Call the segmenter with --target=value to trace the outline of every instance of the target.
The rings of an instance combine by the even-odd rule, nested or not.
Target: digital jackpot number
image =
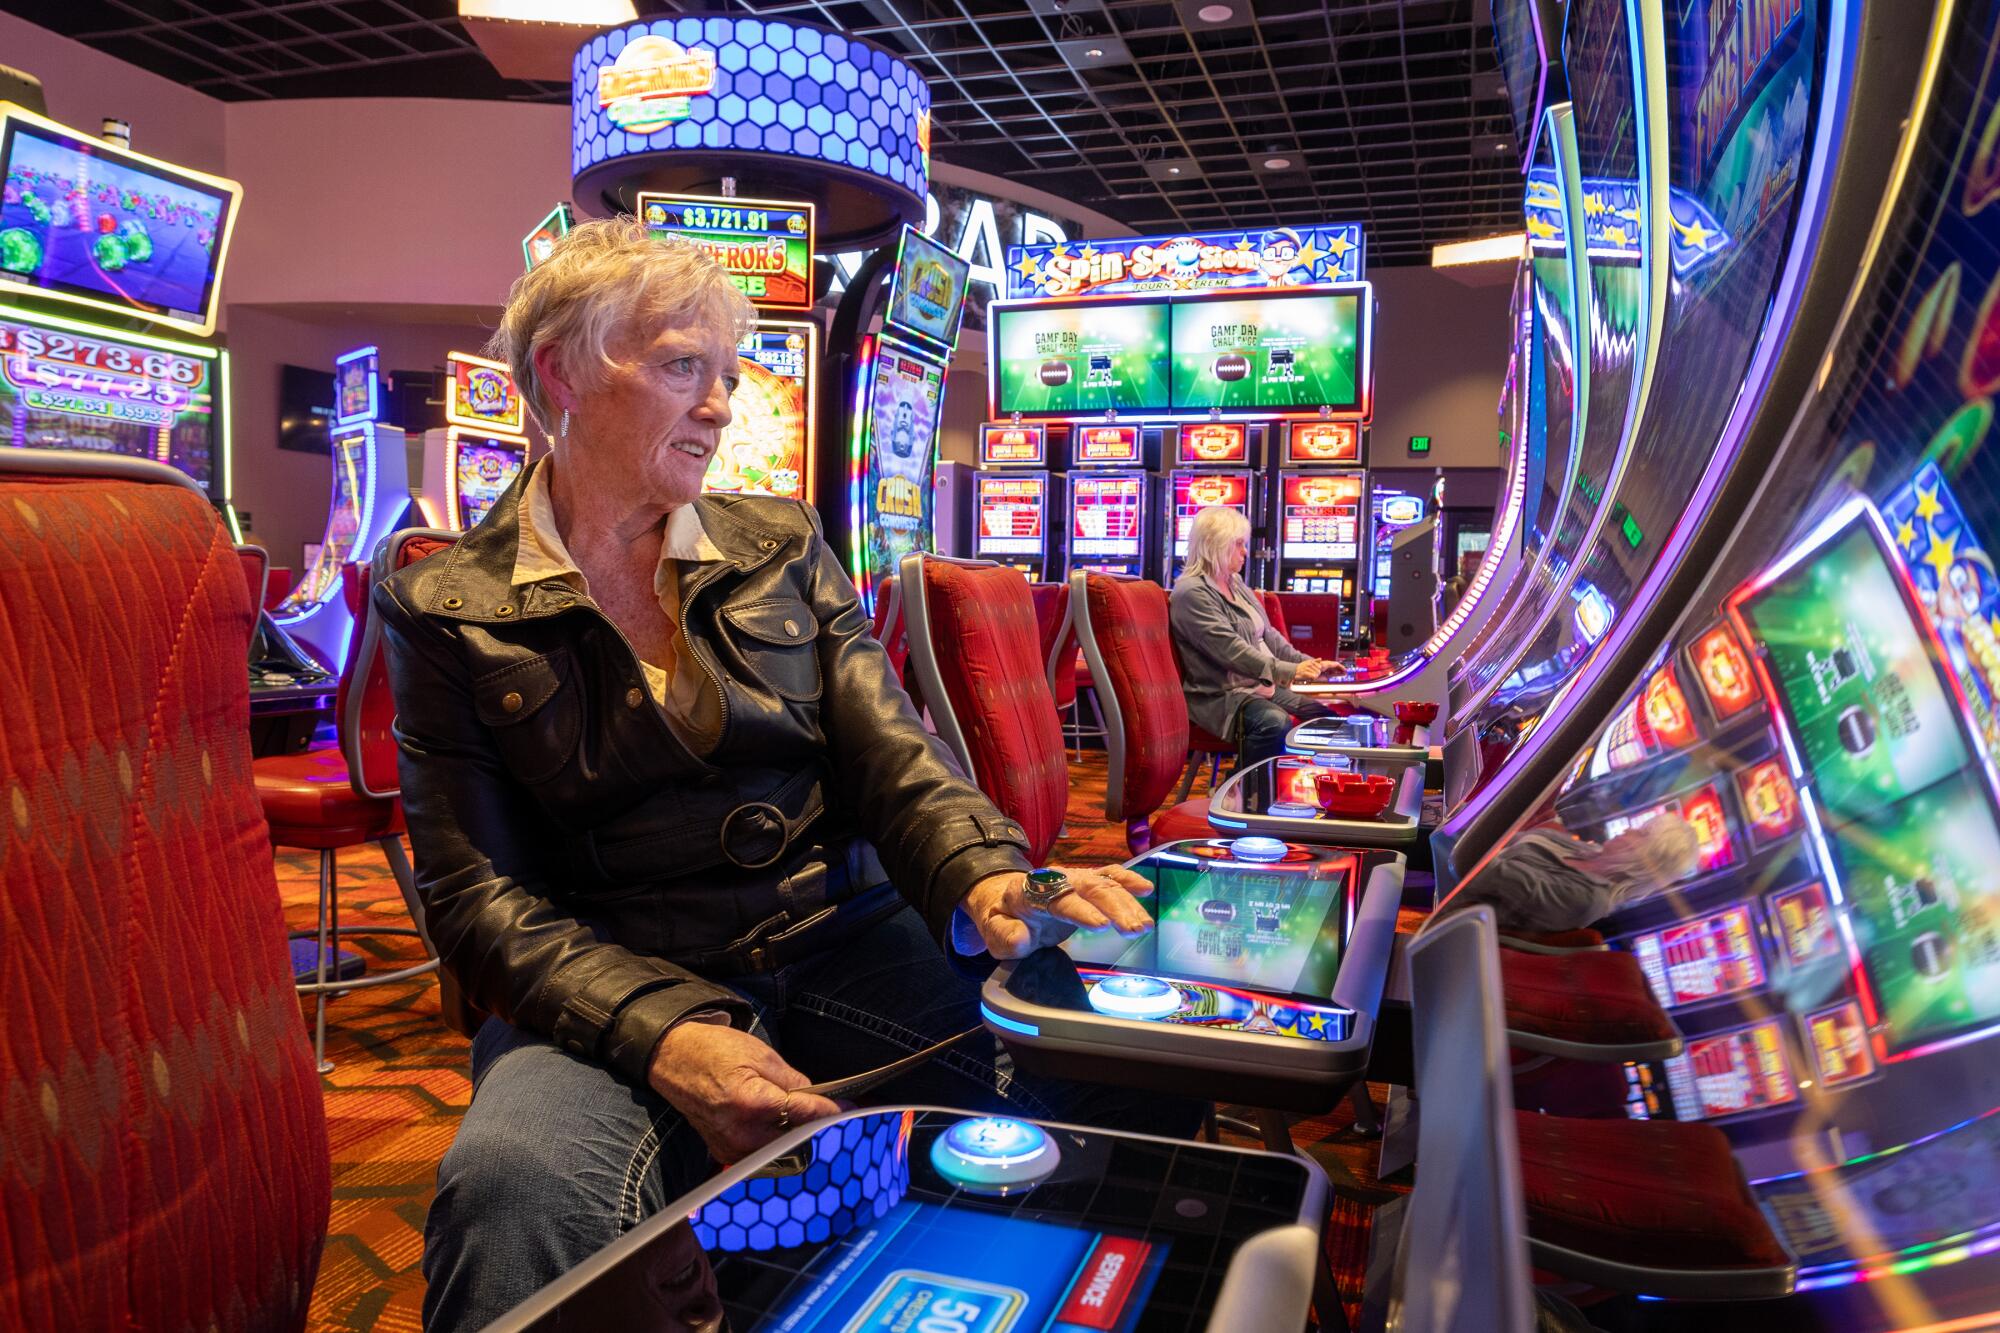
[[[682,225],[691,229],[730,232],[765,234],[771,230],[768,212],[760,210],[728,209],[696,205],[683,208]]]
[[[0,325],[0,353],[14,353],[43,364],[58,363],[87,370],[109,371],[189,388],[201,382],[203,368],[199,362],[162,352],[144,352],[122,345],[24,327]]]

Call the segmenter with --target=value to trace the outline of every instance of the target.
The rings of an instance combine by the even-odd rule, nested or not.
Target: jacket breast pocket
[[[511,773],[524,783],[539,784],[559,774],[577,750],[583,718],[574,660],[567,647],[484,674],[472,682],[477,716],[493,732],[496,746]]]
[[[750,682],[765,687],[786,700],[811,702],[820,696],[821,682],[816,643],[818,624],[803,601],[790,598],[778,598],[722,607],[722,614],[730,627],[732,645],[741,659]]]

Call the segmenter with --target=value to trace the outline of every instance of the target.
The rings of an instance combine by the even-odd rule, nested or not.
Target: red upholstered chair
[[[1060,722],[1048,686],[1032,594],[1017,570],[990,562],[961,560],[926,553],[905,555],[900,566],[912,673],[929,700],[938,733],[971,780],[1026,833],[1031,861],[1046,861],[1064,824],[1068,800],[1068,774]]]
[[[369,565],[350,564],[343,569],[344,591],[357,620],[335,702],[339,746],[255,760],[256,781],[274,845],[319,851],[319,929],[297,934],[316,939],[314,979],[296,988],[315,1000],[315,1055],[322,1073],[332,1069],[324,1054],[326,1003],[333,993],[401,982],[438,969],[436,953],[424,931],[422,909],[405,849],[395,742],[391,731],[394,715],[378,623],[368,615]],[[340,926],[335,856],[338,850],[368,842],[380,844],[413,922],[410,927]],[[343,936],[414,935],[428,957],[422,962],[355,979],[339,978],[337,944]],[[440,530],[406,529],[386,538],[379,556],[384,571],[398,569],[451,544],[457,534]]]
[[[1158,583],[1076,570],[1071,577],[1071,602],[1078,638],[1094,678],[1101,683],[1108,737],[1107,818],[1125,825],[1128,845],[1136,855],[1157,842],[1211,836],[1206,799],[1183,801],[1155,817],[1180,776],[1188,752],[1190,731],[1184,691],[1171,640],[1167,593]]]
[[[1517,1050],[1559,1058],[1622,1063],[1666,1059],[1681,1053],[1683,1037],[1656,999],[1635,956],[1627,952],[1588,948],[1558,952],[1538,952],[1508,948],[1500,950],[1502,990],[1510,1040]]]
[[[1797,1264],[1765,1219],[1722,1132],[1713,1126],[1664,1120],[1588,1119],[1538,1115],[1511,1111],[1531,1260],[1537,1269],[1606,1291],[1689,1300],[1731,1301],[1782,1297],[1791,1293]],[[1490,909],[1479,908],[1453,914],[1422,934],[1410,950],[1414,1018],[1418,1034],[1463,1045],[1467,1053],[1450,1064],[1477,1060],[1468,1036],[1443,1031],[1425,1016],[1428,1009],[1464,1016],[1459,1026],[1505,1007]],[[1443,1089],[1439,1112],[1458,1122],[1470,1111],[1504,1109],[1506,1103],[1473,1104],[1454,1089]],[[1482,1062],[1494,1080],[1504,1068],[1490,1033]],[[1434,1055],[1419,1053],[1419,1068],[1435,1067]],[[1419,1177],[1425,1172],[1420,1141]],[[1459,993],[1477,986],[1476,998]]]
[[[291,588],[292,580],[290,567],[267,567],[261,601],[262,608],[266,610],[275,610],[284,600]]]
[[[1328,659],[1338,657],[1340,649],[1339,617],[1340,601],[1338,594],[1285,592],[1277,595],[1284,618],[1286,636],[1300,651],[1310,656]]]
[[[873,635],[887,653],[899,682],[905,682],[908,650],[902,614],[899,579],[892,574],[877,584],[873,620]]]
[[[237,544],[235,550],[243,571],[253,610],[262,609],[264,592],[267,585],[270,566],[268,553],[263,547],[249,544]]]
[[[1290,637],[1289,627],[1280,593],[1270,590],[1258,590],[1257,595],[1268,620],[1272,626],[1289,641]]]
[[[187,476],[155,462],[97,453],[0,448],[0,689],[8,721],[0,731],[0,788],[12,805],[0,837],[0,1267],[0,1329],[303,1329],[329,1218],[330,1170],[324,1111],[284,957],[282,904],[250,774],[247,649],[255,608],[218,513]]]

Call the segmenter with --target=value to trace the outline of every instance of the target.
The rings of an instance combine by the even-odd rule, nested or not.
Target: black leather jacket
[[[721,698],[722,737],[707,761],[690,754],[651,699],[629,641],[595,605],[558,581],[512,587],[526,469],[485,521],[448,550],[388,578],[373,593],[395,695],[403,797],[428,929],[446,968],[474,1004],[640,1083],[663,1031],[693,1009],[722,1008],[747,1025],[748,1006],[711,978],[756,971],[832,946],[897,904],[882,875],[922,914],[945,949],[954,907],[981,877],[1027,867],[1025,834],[964,779],[917,719],[811,509],[776,499],[705,496],[696,501],[704,528],[723,557],[684,580],[681,630]]]

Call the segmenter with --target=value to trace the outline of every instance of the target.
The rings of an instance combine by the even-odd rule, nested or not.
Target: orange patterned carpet
[[[441,1025],[434,981],[424,978],[408,984],[351,993],[330,1005],[327,1050],[336,1067],[324,1080],[333,1163],[333,1201],[330,1232],[309,1318],[309,1329],[393,1332],[420,1328],[422,1226],[436,1167],[470,1098],[468,1043]],[[1327,1233],[1328,1251],[1352,1315],[1366,1258],[1368,1220],[1373,1206],[1400,1191],[1375,1181],[1375,1144],[1355,1135],[1345,1106],[1329,1117],[1296,1127],[1295,1138],[1319,1160],[1340,1192]],[[1104,763],[1099,753],[1074,766],[1069,821],[1056,859],[1096,865],[1125,858],[1123,831],[1103,822]],[[338,861],[342,924],[408,924],[399,895],[380,851],[373,846],[342,853]],[[310,931],[316,923],[317,857],[312,853],[280,852],[277,872],[291,928]],[[389,937],[345,944],[386,968],[418,957],[414,939]]]

